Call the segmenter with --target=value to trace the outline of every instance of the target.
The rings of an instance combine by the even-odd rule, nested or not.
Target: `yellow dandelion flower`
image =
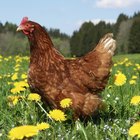
[[[18,79],[18,74],[16,72],[11,78],[13,81]]]
[[[134,65],[138,68],[136,69],[140,69],[140,64],[136,63],[138,64],[136,64]]]
[[[8,58],[4,58],[5,61],[9,61],[9,59]]]
[[[22,58],[20,57],[16,57],[16,63],[18,63],[22,62]]]
[[[125,84],[126,82],[126,77],[123,73],[119,72],[118,74],[115,74],[115,79],[114,84],[117,86],[121,86]]]
[[[49,128],[51,126],[47,123],[43,122],[39,124],[37,124],[38,131],[39,130],[44,130]]]
[[[133,136],[138,136],[139,139],[140,137],[140,122],[137,122],[133,124],[130,128],[128,132],[130,136],[135,137]]]
[[[27,77],[27,75],[26,74],[22,74],[21,77],[22,79],[26,79]]]
[[[30,93],[28,96],[28,100],[32,101],[36,101],[37,102],[41,100],[41,96],[39,94],[35,93]]]
[[[8,78],[12,76],[9,74],[6,75],[7,79]]]
[[[8,96],[7,98],[10,106],[16,105],[17,104],[19,100],[23,98],[22,96]]]
[[[60,101],[60,106],[63,108],[71,107],[69,106],[72,105],[72,100],[70,98],[66,98]]]
[[[14,85],[16,87],[29,87],[28,83],[25,81],[18,81],[20,82],[15,82]]]
[[[131,63],[133,62],[127,62],[125,65],[126,67],[134,65]]]
[[[133,74],[132,79],[137,79],[138,77],[134,75]]]
[[[50,110],[48,116],[53,119],[57,121],[65,121],[66,120],[66,116],[63,111],[62,111],[58,109],[55,109],[51,111]]]
[[[19,71],[19,70],[18,66],[17,68],[14,69],[16,73],[17,72]]]
[[[20,64],[16,64],[15,67],[16,68],[20,67]]]
[[[124,62],[128,61],[129,59],[126,57],[124,60]]]
[[[132,97],[132,98],[130,103],[134,105],[136,105],[140,104],[140,96],[136,96]]]
[[[13,93],[14,94],[19,93],[26,90],[24,87],[18,86],[16,87],[15,87],[11,89],[11,93]]]
[[[129,81],[130,86],[131,85],[135,85],[136,84],[136,80],[133,80],[133,79]]]
[[[140,70],[140,66],[138,66],[137,69]]]
[[[24,125],[26,126],[21,126],[13,128],[9,131],[9,136],[8,136],[10,140],[20,140],[24,138],[32,137],[38,134],[38,128],[36,126],[30,125]]]
[[[28,56],[24,56],[23,59],[27,61],[29,60],[29,57]]]

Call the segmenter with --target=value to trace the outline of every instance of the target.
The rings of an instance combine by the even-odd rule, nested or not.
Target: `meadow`
[[[104,103],[103,107],[95,118],[89,118],[86,122],[83,120],[77,120],[75,123],[71,118],[71,111],[68,106],[70,102],[64,102],[63,105],[67,108],[65,112],[61,111],[55,113],[56,110],[52,110],[41,101],[41,97],[34,93],[30,93],[29,88],[27,82],[27,74],[29,59],[28,57],[14,56],[4,57],[0,56],[0,140],[6,140],[10,139],[12,140],[19,139],[48,140],[125,140],[140,139],[140,53],[135,55],[123,55],[117,56],[113,58],[114,64],[111,70],[111,75],[107,86],[105,90],[101,93]]]

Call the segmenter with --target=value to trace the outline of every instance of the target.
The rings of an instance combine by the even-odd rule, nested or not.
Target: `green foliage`
[[[11,32],[7,32],[5,33],[1,33],[0,36],[0,43],[1,41],[0,48],[0,53],[3,55],[7,55],[5,56],[10,55],[19,55],[17,54],[28,55],[29,53],[29,48],[26,46],[30,46],[28,44],[28,40],[25,38],[20,38],[16,35],[13,35],[15,34]]]
[[[8,56],[9,55],[29,55],[29,45],[28,40],[25,36],[25,35],[21,33],[16,33],[17,25],[7,22],[3,25],[4,24],[0,23],[0,54]],[[48,30],[44,27],[50,35],[52,37],[54,45],[62,54],[68,57],[69,56],[70,56],[69,36],[65,34],[60,32],[59,29],[52,29]]]
[[[95,28],[93,23],[91,22],[85,22],[81,27],[79,30],[79,32],[75,32],[70,41],[71,49],[72,54],[78,56],[84,55],[84,54],[88,52],[92,49],[93,45],[95,45],[95,39],[94,41],[95,37],[94,38],[95,34]]]
[[[129,51],[129,46],[128,48],[129,43],[129,39],[131,27],[132,27],[133,21],[131,18],[130,20],[122,21],[120,24],[117,36],[116,38],[117,42],[117,53],[121,54],[122,53],[128,53]]]
[[[103,21],[100,21],[98,24],[94,25],[91,21],[83,23],[79,30],[74,32],[70,40],[71,54],[75,56],[82,56],[94,48],[98,42],[101,37],[103,37],[103,35],[109,32],[115,33],[114,34],[114,38],[116,38],[117,42],[117,52],[118,54],[133,53],[139,53],[139,46],[140,41],[139,38],[140,23],[139,25],[140,16],[140,12],[137,12],[136,14],[135,12],[133,17],[129,17],[126,15],[122,13],[119,15],[115,24],[108,24]]]
[[[140,79],[140,67],[137,69],[136,64],[140,66],[140,61],[139,60],[140,55],[139,54],[135,55],[127,55],[115,56],[114,63],[117,65],[112,68],[111,76],[105,90],[101,93],[102,97],[105,102],[105,106],[104,110],[101,110],[98,115],[94,119],[90,118],[86,121],[82,121],[78,120],[75,123],[73,120],[69,121],[62,122],[58,122],[54,120],[52,121],[47,115],[50,109],[50,108],[41,102],[30,101],[26,99],[30,92],[28,88],[24,91],[17,94],[12,94],[11,89],[13,88],[13,84],[19,80],[23,80],[20,75],[27,71],[29,62],[27,57],[18,57],[20,56],[12,57],[0,57],[0,65],[1,69],[0,74],[0,92],[1,90],[0,99],[0,140],[7,140],[9,131],[13,128],[18,126],[29,125],[36,125],[37,123],[46,122],[50,124],[50,128],[39,132],[38,135],[30,139],[39,140],[45,140],[43,139],[52,140],[103,140],[107,139],[114,140],[132,140],[128,133],[129,128],[131,127],[133,123],[140,120],[139,111],[140,113],[140,105],[135,106],[130,104],[131,98],[136,95],[140,95],[140,85],[139,87]],[[115,75],[118,70],[122,72],[126,75],[127,79],[126,83],[119,87],[114,85],[114,81]],[[8,95],[17,96],[24,96],[25,98],[20,99],[14,106],[8,99]],[[134,74],[136,77],[137,75],[136,84],[130,86],[129,82]],[[12,75],[16,72],[18,73],[18,80],[11,80]],[[19,68],[19,71],[15,70],[15,66]],[[128,61],[124,61],[126,57],[128,57]],[[137,139],[136,137],[133,139]]]
[[[69,39],[70,38],[67,34],[63,33],[61,33],[59,29],[55,29],[51,28],[48,30],[49,35],[54,38],[60,38],[64,40],[65,39]]]
[[[128,46],[129,50],[129,53],[140,53],[140,18],[136,18],[133,23],[130,33],[129,40],[129,48]]]
[[[60,51],[64,56],[69,57],[70,57],[70,48],[69,39],[53,38],[52,39],[52,40],[56,49]]]
[[[79,30],[79,31],[74,32],[73,36],[72,36],[70,41],[71,51],[72,55],[77,56],[82,56],[92,50],[96,45],[101,37],[105,34],[112,31],[112,26],[111,24],[107,24],[103,21],[101,21],[96,25],[95,25],[91,22],[90,21],[88,22],[83,23]]]
[[[119,30],[120,24],[124,21],[128,20],[129,19],[128,16],[122,13],[118,16],[114,29],[114,33],[115,35],[116,36]]]

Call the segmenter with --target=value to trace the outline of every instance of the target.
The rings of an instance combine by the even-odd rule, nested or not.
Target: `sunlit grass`
[[[128,132],[131,126],[136,122],[140,121],[140,102],[139,98],[140,94],[140,55],[139,54],[135,55],[126,55],[116,56],[113,58],[114,64],[108,84],[105,89],[102,93],[102,97],[105,103],[102,109],[99,113],[95,119],[90,118],[87,122],[79,120],[75,122],[71,119],[71,115],[72,111],[68,108],[70,104],[68,106],[68,99],[60,103],[64,106],[67,106],[66,111],[62,112],[61,110],[57,114],[50,115],[50,108],[43,104],[39,96],[34,93],[30,93],[27,84],[27,79],[26,73],[28,69],[29,58],[27,57],[14,56],[6,57],[0,57],[0,121],[0,139],[7,140],[9,135],[10,130],[19,126],[30,125],[36,126],[41,123],[43,125],[39,127],[44,127],[44,130],[36,133],[36,135],[32,136],[34,140],[46,139],[51,140],[62,140],[60,139],[69,140],[113,140],[118,139],[124,140],[129,139],[131,140],[134,135],[137,139],[137,131],[133,131],[133,135],[130,136]],[[118,73],[123,73],[126,77],[125,81],[116,81],[123,83],[115,84],[115,80]],[[49,124],[49,128],[45,129],[45,124]],[[15,89],[13,93],[13,89]]]

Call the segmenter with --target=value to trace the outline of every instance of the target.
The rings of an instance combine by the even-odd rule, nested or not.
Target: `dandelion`
[[[127,62],[125,65],[126,67],[134,65],[131,63],[133,62]]]
[[[17,104],[19,100],[23,98],[22,96],[8,96],[7,98],[10,106],[15,105]]]
[[[28,96],[28,100],[32,101],[36,101],[37,102],[41,100],[41,96],[39,94],[35,93],[30,93]]]
[[[4,58],[5,61],[9,61],[9,59],[8,58]]]
[[[14,85],[16,87],[29,87],[28,83],[25,81],[18,81],[20,82],[15,82]]]
[[[50,111],[48,115],[49,117],[57,121],[65,121],[66,120],[66,116],[63,111],[62,111],[58,109],[53,109],[55,110]]]
[[[13,81],[18,79],[18,76],[17,75],[19,74],[15,73],[11,78]]]
[[[124,61],[125,62],[129,60],[128,58],[125,58]]]
[[[43,122],[39,124],[37,124],[38,131],[39,130],[44,130],[49,128],[51,126],[47,123]]]
[[[15,67],[15,68],[19,68],[20,66],[20,64],[16,64]]]
[[[136,96],[132,97],[132,98],[130,103],[134,105],[138,105],[140,102],[140,96]]]
[[[22,74],[21,77],[22,79],[26,79],[27,77],[27,75],[26,74]]]
[[[19,70],[18,66],[17,68],[14,69],[16,73],[17,72],[19,71]]]
[[[125,84],[126,82],[126,77],[123,73],[119,72],[118,74],[115,74],[115,79],[114,84],[117,86],[121,86]]]
[[[18,56],[15,57],[16,63],[18,63],[22,62],[22,57]]]
[[[138,77],[134,75],[133,74],[132,79],[137,79]]]
[[[135,66],[136,66],[139,71],[140,69],[140,64],[135,64]]]
[[[136,80],[133,80],[133,79],[129,81],[130,86],[131,85],[135,85],[136,84]]]
[[[69,106],[72,105],[72,100],[70,98],[66,98],[60,101],[60,106],[63,108],[71,107]]]
[[[21,57],[25,60],[28,61],[29,59],[29,57],[27,56],[23,56],[25,57]]]
[[[11,89],[11,93],[16,94],[22,92],[20,91],[25,91],[26,89],[24,87],[18,86],[16,87],[15,87]]]
[[[135,123],[130,127],[129,132],[128,132],[130,136],[135,137],[133,136],[138,136],[139,139],[140,137],[140,122],[137,122]]]
[[[38,128],[36,126],[30,125],[26,125],[24,126],[20,126],[13,128],[9,131],[9,137],[8,135],[9,139],[14,140],[20,140],[24,138],[28,138],[34,136],[38,134]]]

